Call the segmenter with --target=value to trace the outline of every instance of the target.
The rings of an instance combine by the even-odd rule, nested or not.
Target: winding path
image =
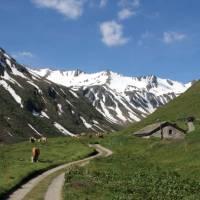
[[[91,160],[98,157],[107,157],[111,155],[112,155],[113,152],[110,150],[105,148],[98,144],[94,144],[96,145],[88,145],[91,147],[95,148],[98,153],[98,154],[89,157],[84,159],[65,164],[59,166],[47,171],[40,175],[30,180],[30,181],[23,185],[9,196],[7,200],[23,200],[23,199],[32,189],[38,185],[40,181],[41,181],[50,175],[61,170],[71,166],[74,165],[82,166],[86,164]],[[61,195],[62,189],[64,182],[64,173],[62,173],[52,181],[52,182],[48,188],[44,199],[47,200],[59,200],[61,199]]]

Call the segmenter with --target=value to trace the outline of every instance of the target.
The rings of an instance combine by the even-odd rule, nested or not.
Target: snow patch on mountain
[[[20,96],[16,94],[15,90],[6,82],[4,80],[0,80],[0,84],[4,89],[8,91],[13,98],[21,107],[22,109],[23,107],[22,100]]]
[[[72,95],[78,99],[79,97],[74,91],[70,90],[69,91]]]
[[[47,112],[42,111],[41,114],[42,117],[47,117],[45,118],[50,119],[50,117],[45,113]]]
[[[65,135],[68,135],[72,137],[76,137],[76,135],[65,129],[63,126],[56,122],[54,122],[54,126],[62,133]]]
[[[15,79],[11,78],[11,77],[5,70],[4,74],[3,78],[2,76],[3,79],[8,81],[12,83],[17,85],[18,87],[23,88],[21,84],[18,83]]]
[[[27,81],[28,83],[37,89],[40,94],[42,94],[42,90],[38,87],[40,86],[38,86],[34,83],[31,81]]]
[[[92,128],[92,125],[87,122],[83,117],[80,117],[80,118],[82,121],[85,127],[88,129]]]
[[[41,136],[43,135],[41,134],[30,124],[27,125],[38,135]]]
[[[62,108],[62,105],[61,104],[57,104],[58,110],[58,114],[61,115],[63,114],[61,113],[65,113],[64,112]]]
[[[8,130],[7,133],[10,137],[13,137],[13,133],[12,135]]]

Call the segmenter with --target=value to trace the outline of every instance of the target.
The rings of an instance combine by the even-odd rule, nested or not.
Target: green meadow
[[[36,174],[45,170],[61,164],[80,159],[89,155],[92,151],[88,146],[83,144],[79,140],[68,137],[60,137],[58,138],[52,138],[48,140],[47,144],[42,144],[38,143],[32,144],[28,142],[24,142],[13,144],[8,145],[0,144],[0,199],[3,194],[7,192],[12,188],[19,184],[21,182],[27,177]],[[38,163],[31,163],[31,152],[33,146],[39,146],[41,153]]]
[[[134,200],[178,200],[182,199],[187,200],[196,200],[200,199],[200,128],[198,131],[194,132],[187,136],[185,140],[179,141],[174,141],[154,139],[149,140],[145,139],[136,138],[131,135],[125,135],[121,134],[108,136],[103,140],[97,141],[106,147],[111,149],[114,153],[111,157],[99,159],[91,162],[92,163],[84,168],[75,168],[70,172],[66,174],[66,180],[64,190],[64,199],[79,200],[90,200],[94,199],[103,200]]]
[[[191,89],[165,106],[159,109],[140,123],[134,124],[120,132],[106,136],[104,139],[89,141],[95,143],[99,143],[115,152],[111,157],[94,160],[91,164],[83,168],[75,168],[70,172],[66,174],[66,180],[63,193],[64,199],[79,200],[90,200],[94,199],[103,200],[188,200],[196,200],[200,199],[200,111],[200,82],[197,82]],[[157,138],[145,139],[135,137],[133,133],[146,125],[160,121],[166,120],[177,123],[182,128],[186,129],[185,119],[189,116],[194,116],[196,119],[195,125],[197,130],[187,134],[185,140],[161,140]]]

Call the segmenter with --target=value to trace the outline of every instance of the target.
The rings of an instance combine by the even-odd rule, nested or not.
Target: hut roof
[[[134,135],[142,137],[144,136],[148,136],[151,135],[161,129],[167,126],[172,126],[177,129],[184,133],[186,132],[186,131],[179,127],[174,123],[166,122],[168,121],[164,121],[162,122],[156,123],[149,125],[138,131],[134,133]]]

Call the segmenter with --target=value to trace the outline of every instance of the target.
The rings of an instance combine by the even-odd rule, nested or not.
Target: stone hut
[[[188,133],[195,131],[195,127],[194,124],[195,118],[193,117],[188,117],[186,121],[187,121],[188,129]]]
[[[149,125],[138,131],[134,133],[135,136],[144,138],[157,137],[163,139],[163,138],[172,139],[184,139],[186,131],[177,126],[176,124],[168,122],[164,121],[166,122],[161,122]]]

